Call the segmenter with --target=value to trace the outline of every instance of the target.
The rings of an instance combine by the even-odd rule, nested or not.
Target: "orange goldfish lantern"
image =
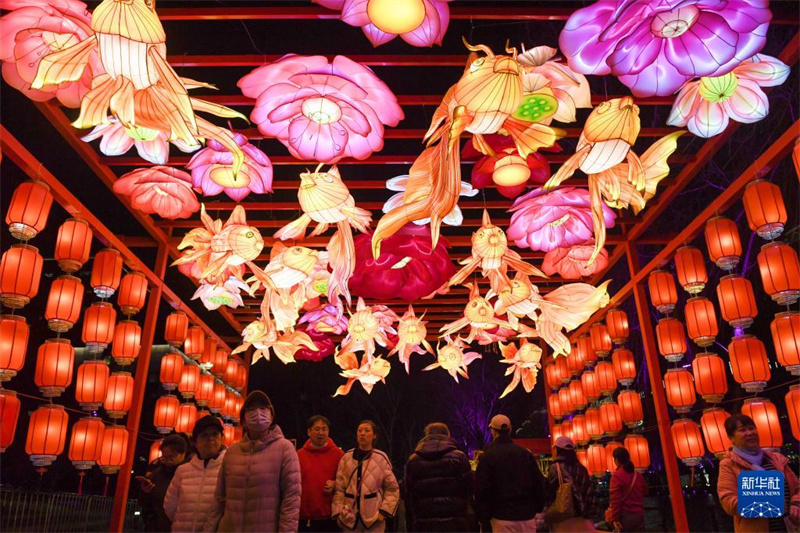
[[[272,321],[267,317],[262,316],[245,327],[242,333],[243,340],[242,344],[230,353],[234,354],[244,352],[252,345],[255,349],[252,359],[252,364],[262,357],[269,361],[270,357],[269,351],[271,348],[283,363],[295,363],[294,354],[303,347],[313,351],[319,351],[311,338],[306,333],[299,331],[291,331],[287,333],[280,334]]]
[[[445,336],[446,343],[444,347],[437,346],[437,362],[425,367],[422,371],[428,371],[437,368],[443,368],[458,382],[459,375],[467,379],[469,378],[467,370],[467,366],[476,359],[482,359],[481,353],[473,352],[464,353],[463,349],[468,346],[462,339],[458,338],[454,340],[449,336]]]
[[[503,356],[502,362],[510,365],[505,375],[513,374],[512,380],[501,395],[500,398],[504,397],[511,392],[512,392],[521,382],[526,392],[530,393],[533,389],[536,383],[538,372],[541,367],[540,361],[542,356],[542,351],[540,347],[522,338],[518,349],[513,342],[506,345],[500,343],[500,350]]]
[[[677,138],[686,132],[679,131],[669,134],[655,142],[640,158],[631,150],[640,132],[639,108],[629,96],[603,102],[595,108],[587,119],[577,145],[576,153],[568,159],[543,187],[547,191],[552,190],[574,174],[579,169],[588,175],[595,240],[595,248],[587,263],[592,264],[606,241],[606,228],[602,211],[603,200],[614,209],[632,207],[635,213],[644,209],[646,202],[655,195],[657,184],[670,173],[666,159],[677,149]]]
[[[399,360],[404,364],[407,373],[410,373],[410,356],[414,353],[422,355],[429,352],[433,353],[433,349],[426,339],[427,329],[424,322],[421,317],[416,316],[413,308],[410,304],[408,310],[399,320],[397,330],[398,340],[396,346],[390,351],[389,356],[397,352]]]
[[[492,304],[485,298],[480,295],[477,284],[469,283],[465,285],[470,289],[470,298],[464,310],[463,316],[459,319],[443,326],[440,330],[441,336],[449,336],[469,326],[469,333],[465,341],[467,345],[477,338],[481,343],[489,344],[497,340],[496,336],[488,334],[486,330],[491,330],[497,328],[512,328],[509,323],[496,317]]]
[[[348,380],[346,384],[337,388],[334,396],[343,395],[347,395],[355,381],[359,381],[367,393],[371,393],[373,386],[379,382],[385,383],[385,379],[390,372],[391,366],[389,362],[382,358],[371,358],[365,354],[360,363],[356,354],[350,351],[344,351],[339,353],[335,354],[334,359],[338,366],[343,370],[340,375]]]
[[[518,271],[514,279],[496,284],[497,292],[494,288],[486,295],[489,299],[496,294],[498,298],[494,305],[496,315],[506,313],[510,325],[516,329],[520,318],[527,316],[534,321],[538,320],[537,310],[543,300],[536,285],[532,284],[527,276]]]
[[[351,315],[348,324],[348,332],[341,345],[341,351],[345,352],[352,351],[364,351],[368,358],[372,359],[376,349],[376,343],[384,347],[390,344],[387,334],[397,334],[396,330],[392,326],[398,318],[396,314],[388,308],[381,305],[367,306],[363,299],[359,297],[355,313]]]

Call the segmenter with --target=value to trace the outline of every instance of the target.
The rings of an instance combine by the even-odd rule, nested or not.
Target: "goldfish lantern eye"
[[[253,238],[254,236],[254,232],[252,231],[248,231],[245,235],[246,238]]]
[[[611,107],[611,103],[608,101],[604,101],[606,102],[603,102],[598,106],[596,110],[597,110],[598,114],[602,114],[609,110]]]
[[[472,302],[472,307],[478,307],[479,303],[480,302],[474,301],[476,302]]]
[[[476,72],[485,62],[485,58],[481,57],[472,62],[468,70],[472,73]]]
[[[334,181],[332,177],[327,174],[324,175],[324,180],[328,183],[333,183]]]
[[[294,248],[292,251],[295,255],[299,255],[301,252],[302,251],[298,248]]]

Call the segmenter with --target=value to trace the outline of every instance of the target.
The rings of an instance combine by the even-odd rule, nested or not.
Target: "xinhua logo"
[[[785,482],[783,473],[776,471],[747,471],[739,473],[738,480],[738,515],[747,518],[778,518],[784,515],[785,509],[784,486]]]

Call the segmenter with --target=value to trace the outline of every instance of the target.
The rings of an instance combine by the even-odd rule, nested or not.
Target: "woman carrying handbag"
[[[627,449],[620,447],[613,450],[613,457],[617,468],[611,478],[609,492],[609,507],[605,512],[605,521],[614,527],[614,531],[626,533],[631,532],[640,532],[645,530],[644,509],[644,498],[649,489],[644,477],[636,471],[630,459],[630,455]]]
[[[546,518],[552,533],[589,533],[594,532],[594,525],[590,517],[592,513],[592,484],[590,476],[585,467],[578,461],[572,440],[564,435],[555,440],[556,457],[549,470],[547,482],[547,492],[549,505],[546,511]]]

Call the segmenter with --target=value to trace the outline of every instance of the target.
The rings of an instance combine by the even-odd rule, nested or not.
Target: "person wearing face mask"
[[[331,520],[331,506],[335,484],[337,468],[343,452],[329,437],[330,422],[324,415],[314,415],[307,421],[307,433],[309,438],[304,445],[298,452],[298,457],[300,462],[302,482],[302,491],[299,528],[301,532],[329,532],[338,530],[335,521]]]
[[[385,519],[394,516],[399,502],[399,487],[392,470],[391,462],[386,454],[379,450],[374,449],[374,443],[378,436],[376,423],[366,419],[359,424],[357,432],[358,447],[345,453],[338,465],[336,476],[336,486],[331,511],[332,517],[344,531],[373,532],[382,533],[386,528]]]
[[[181,434],[170,434],[164,438],[160,448],[161,456],[150,465],[145,476],[137,476],[136,478],[140,485],[138,499],[146,532],[163,532],[171,530],[171,520],[164,511],[163,504],[167,490],[178,467],[188,461],[189,441]]]
[[[283,437],[282,431],[274,422],[274,408],[268,396],[260,391],[253,391],[246,398],[241,411],[241,418],[243,425],[243,438],[232,446],[225,455],[217,482],[215,494],[218,504],[205,528],[205,532],[297,532],[301,492],[301,476],[298,458],[293,444]]]

